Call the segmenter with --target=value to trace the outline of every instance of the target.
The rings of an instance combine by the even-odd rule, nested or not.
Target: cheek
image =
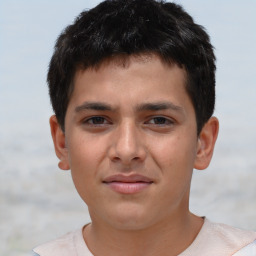
[[[81,197],[85,200],[87,200],[88,192],[93,191],[93,187],[99,182],[99,173],[101,164],[105,154],[104,149],[98,139],[96,144],[94,139],[87,137],[86,138],[79,136],[81,137],[76,137],[72,137],[68,143],[69,161],[73,181],[76,188]]]
[[[188,138],[176,137],[174,138],[169,138],[164,141],[160,141],[156,143],[152,150],[152,158],[154,162],[154,166],[157,165],[160,169],[159,175],[160,175],[159,179],[161,184],[161,198],[165,198],[169,202],[168,204],[172,208],[175,203],[179,203],[183,199],[185,194],[189,191],[194,163],[195,157],[195,143]]]
[[[95,171],[95,167],[100,163],[102,158],[105,154],[105,150],[103,146],[104,142],[102,143],[100,139],[95,136],[75,136],[77,137],[72,137],[69,143],[68,142],[69,161],[71,169],[71,170],[74,169],[74,171],[86,172],[90,171],[90,173],[94,173]]]
[[[155,161],[157,165],[161,167],[162,170],[168,171],[169,174],[178,175],[180,172],[181,176],[184,171],[192,170],[194,163],[196,155],[196,150],[197,146],[195,142],[197,140],[190,137],[180,136],[170,136],[156,140],[150,145],[151,150],[150,151],[152,155],[153,160]]]

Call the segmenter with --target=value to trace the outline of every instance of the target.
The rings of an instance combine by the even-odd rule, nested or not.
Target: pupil
[[[160,124],[164,124],[165,122],[165,118],[159,117],[155,118],[154,119],[155,123]]]
[[[104,121],[102,117],[94,117],[93,119],[93,123],[96,124],[102,124]]]

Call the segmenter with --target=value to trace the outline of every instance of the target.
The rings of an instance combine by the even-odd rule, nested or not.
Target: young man
[[[196,216],[189,211],[189,198],[191,178],[193,169],[206,169],[210,162],[218,132],[218,121],[213,115],[215,96],[215,57],[208,36],[202,27],[194,23],[192,18],[179,6],[173,3],[158,2],[151,0],[115,0],[103,2],[93,9],[80,14],[73,25],[67,27],[58,39],[49,69],[48,80],[50,95],[55,115],[50,118],[51,131],[60,168],[64,170],[70,169],[76,189],[88,207],[91,218],[91,223],[76,231],[34,249],[35,255],[52,256],[120,255],[125,256],[141,255],[146,256],[203,256],[256,255],[256,233],[237,229],[221,224],[212,223],[206,218]]]

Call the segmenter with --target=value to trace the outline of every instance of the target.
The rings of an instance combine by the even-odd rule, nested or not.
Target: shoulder
[[[39,256],[77,256],[81,255],[88,256],[86,255],[91,256],[91,255],[83,239],[82,230],[83,229],[80,229],[75,231],[67,233],[67,234],[57,239],[38,246],[38,247],[34,248],[33,251],[34,255]]]
[[[234,254],[232,255],[235,256],[255,256],[256,254],[256,240],[253,241],[253,242],[247,245],[240,250],[238,251]]]
[[[241,256],[252,256],[256,255],[256,252],[254,251],[254,254],[238,254],[238,252],[242,250],[256,250],[255,248],[256,232],[252,231],[248,231],[236,228],[223,224],[210,222],[207,218],[201,230],[194,241],[188,249],[183,253],[179,256],[195,255],[202,256],[200,255],[217,256],[215,255],[222,256],[230,255]]]
[[[219,243],[222,242],[224,247],[233,254],[230,255],[239,256],[256,256],[256,232],[240,229],[223,224],[215,223],[211,223],[210,221],[209,227],[210,225],[210,230],[212,230],[212,234],[215,235],[218,240]]]
[[[58,255],[65,256],[72,255],[72,251],[74,251],[74,243],[73,241],[75,234],[76,233],[80,231],[73,231],[75,232],[71,232],[55,240],[48,242],[44,244],[40,245],[33,250],[33,252],[41,256],[52,256],[50,255],[60,256]]]

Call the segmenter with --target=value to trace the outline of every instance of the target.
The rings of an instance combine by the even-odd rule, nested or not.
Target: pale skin
[[[174,64],[170,65],[165,64],[155,55],[148,56],[130,57],[123,66],[120,61],[112,61],[106,62],[96,69],[77,70],[74,80],[74,89],[68,105],[65,121],[65,134],[61,129],[54,115],[50,119],[51,130],[57,156],[60,160],[59,167],[64,170],[71,169],[72,177],[78,193],[88,206],[92,222],[83,229],[84,239],[88,247],[94,255],[117,255],[132,256],[137,255],[154,256],[177,255],[184,251],[193,241],[203,225],[203,219],[192,214],[189,210],[189,196],[191,179],[193,168],[201,170],[207,168],[212,156],[219,126],[217,118],[210,118],[198,136],[194,107],[185,89],[186,73],[183,69]],[[122,182],[105,182],[114,175],[119,175],[123,177],[146,177],[146,181],[138,188],[137,184]]]

